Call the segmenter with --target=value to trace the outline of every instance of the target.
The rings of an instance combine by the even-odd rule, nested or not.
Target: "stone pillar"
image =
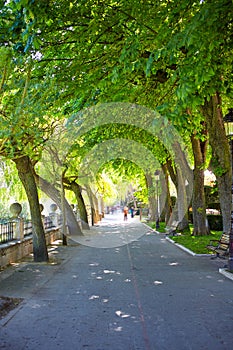
[[[58,221],[58,213],[56,213],[57,208],[58,208],[56,204],[51,204],[50,207],[51,212],[49,214],[50,219],[51,217],[52,222],[55,227],[59,226]]]
[[[19,240],[22,241],[24,238],[24,223],[23,218],[20,218],[20,215],[22,211],[22,207],[21,204],[16,202],[16,203],[11,204],[10,209],[10,211],[12,215],[12,222],[14,222],[14,237]]]
[[[15,219],[14,220],[14,224],[15,222],[14,229],[14,234],[16,239],[22,241],[24,238],[24,222],[23,218],[17,218]]]

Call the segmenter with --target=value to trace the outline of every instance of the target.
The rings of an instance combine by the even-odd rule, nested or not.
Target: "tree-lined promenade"
[[[0,274],[0,295],[7,295],[13,298],[14,306],[21,301],[17,308],[0,320],[0,330],[1,348],[14,350],[33,349],[48,349],[53,350],[74,349],[109,350],[129,349],[152,350],[157,349],[192,350],[201,349],[224,350],[232,347],[232,281],[218,273],[218,267],[222,265],[222,260],[211,260],[207,257],[197,257],[191,256],[166,240],[163,234],[158,235],[134,218],[124,222],[122,213],[106,215],[99,227],[92,227],[86,239],[86,245],[72,243],[66,247],[53,245],[53,260],[48,264],[42,264],[29,261],[19,264]],[[107,242],[104,237],[110,231]]]
[[[216,178],[223,220],[223,232],[230,232],[231,184],[231,167],[229,146],[222,119],[232,105],[232,25],[233,13],[232,2],[227,0],[190,2],[150,1],[48,1],[12,0],[2,3],[0,14],[0,146],[1,165],[8,188],[18,188],[18,179],[22,184],[29,202],[34,236],[34,260],[39,261],[48,261],[40,210],[38,190],[44,192],[60,207],[71,230],[82,234],[75,220],[69,199],[71,192],[79,208],[82,221],[88,225],[87,214],[83,192],[87,193],[92,210],[93,222],[97,219],[97,206],[96,191],[105,200],[110,196],[112,187],[126,180],[130,182],[137,181],[139,200],[149,203],[152,220],[157,219],[158,212],[156,194],[166,193],[163,206],[165,220],[169,222],[171,211],[170,183],[174,186],[177,198],[176,220],[181,230],[188,226],[188,207],[192,207],[194,235],[205,235],[210,232],[206,222],[206,208],[204,192],[204,173],[206,169],[212,170]],[[90,181],[84,181],[92,170],[87,166],[90,153],[97,148],[94,159],[99,165]],[[108,140],[122,140],[117,145],[119,153],[114,153]],[[158,193],[154,175],[158,169],[162,177]],[[133,110],[138,107],[141,112],[136,115],[140,123],[132,122]],[[147,124],[149,113],[155,113],[151,125]],[[171,130],[171,139],[165,135],[165,131]],[[90,123],[88,128],[82,132],[82,126]],[[137,156],[145,161],[140,163],[136,161]],[[192,197],[188,194],[192,182]],[[110,103],[112,117],[108,117]],[[132,140],[130,149],[126,140]],[[100,121],[106,118],[110,122],[106,123]]]

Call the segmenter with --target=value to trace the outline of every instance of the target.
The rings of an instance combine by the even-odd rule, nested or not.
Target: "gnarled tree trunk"
[[[229,234],[231,223],[231,188],[232,176],[231,165],[230,150],[228,141],[226,137],[223,120],[221,105],[221,99],[218,93],[217,93],[208,100],[206,99],[204,104],[202,107],[202,112],[207,124],[207,127],[209,135],[209,142],[212,148],[212,157],[211,164],[218,183],[219,196],[222,216],[223,220],[223,231]]]
[[[150,221],[155,222],[159,219],[158,216],[158,211],[155,194],[155,189],[153,185],[153,180],[151,174],[147,173],[145,175],[146,183],[148,191],[148,197],[150,216]]]
[[[163,214],[165,221],[166,224],[168,224],[172,211],[172,206],[170,192],[169,184],[168,171],[167,164],[163,164],[162,167],[164,175],[164,180],[166,181],[162,182],[162,190],[162,191],[166,193],[166,196],[164,205]],[[164,189],[163,187],[164,185],[165,187]]]
[[[187,169],[187,167],[185,163],[182,169],[179,163],[176,167],[175,165],[173,166],[171,161],[168,161],[167,164],[168,170],[171,178],[176,188],[177,194],[177,199],[168,223],[168,226],[173,225],[174,222],[178,223],[177,224],[177,228],[182,231],[189,228],[188,215],[188,206],[190,199],[188,195],[187,197],[187,191],[185,182],[185,178],[183,177],[182,172],[186,170],[188,173],[188,178],[192,178],[191,177],[190,173],[191,169]],[[185,166],[186,168],[185,170],[184,168]]]
[[[195,133],[191,136],[191,140],[194,158],[194,170],[193,191],[192,208],[193,222],[194,226],[193,235],[205,235],[209,234],[209,228],[207,224],[206,213],[205,197],[204,188],[204,166],[206,158],[207,140],[202,141],[196,137]]]
[[[185,181],[182,175],[182,170],[178,165],[177,170],[178,187],[177,189],[178,193],[177,198],[178,216],[178,220],[179,222],[177,228],[178,230],[182,231],[186,229],[189,229],[188,214],[188,203],[186,187]]]
[[[28,200],[30,208],[31,218],[33,230],[33,246],[34,262],[48,262],[48,254],[46,245],[45,234],[41,216],[40,206],[38,196],[37,188],[34,176],[34,171],[32,163],[28,156],[24,156],[14,159],[18,173],[20,179],[24,187]]]
[[[74,193],[77,201],[80,214],[80,217],[83,229],[90,229],[88,222],[88,217],[86,208],[82,194],[81,189],[81,187],[74,181],[73,180],[70,184],[70,187],[71,189]]]
[[[91,217],[92,225],[93,227],[95,223],[96,225],[100,220],[98,208],[98,201],[95,195],[90,187],[90,186],[87,185],[86,188],[87,192],[91,207]]]
[[[57,204],[60,209],[62,211],[61,193],[50,183],[46,180],[41,177],[37,174],[34,174],[36,178],[37,183],[40,189]],[[69,231],[70,235],[78,235],[82,236],[83,234],[77,221],[73,211],[66,199],[64,199],[64,205],[66,213],[66,218]]]

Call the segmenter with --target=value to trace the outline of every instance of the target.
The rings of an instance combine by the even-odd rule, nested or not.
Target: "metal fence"
[[[14,234],[14,222],[12,221],[7,221],[3,223],[0,223],[0,244],[9,242],[14,240],[15,239]]]
[[[63,222],[63,218],[61,213],[58,217],[57,221],[59,226],[61,226]]]
[[[55,227],[55,226],[50,216],[45,217],[43,219],[44,229],[47,230],[52,228]]]
[[[6,221],[0,223],[0,244],[2,244],[10,242],[19,239],[19,233],[16,228],[17,226],[16,220],[4,220]],[[57,226],[60,226],[62,223],[62,216],[57,214],[56,221],[55,223],[50,216],[43,217],[43,222],[45,231],[46,231]],[[22,222],[23,228],[23,232],[22,234],[23,238],[32,235],[33,229],[31,220],[23,220]]]
[[[32,234],[32,224],[31,220],[25,220],[23,223],[24,238],[25,237],[26,237]]]

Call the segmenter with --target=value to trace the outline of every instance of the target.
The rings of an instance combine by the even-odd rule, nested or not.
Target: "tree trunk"
[[[178,190],[177,188],[178,194],[177,198],[178,216],[178,224],[177,229],[181,231],[184,231],[185,229],[189,229],[188,214],[188,207],[187,198],[186,187],[183,176],[182,175],[182,170],[184,169],[180,169],[178,165],[177,171],[178,185]]]
[[[74,193],[76,198],[80,214],[80,217],[83,229],[90,229],[88,222],[88,217],[86,208],[83,197],[81,191],[81,187],[74,181],[73,181],[70,183],[71,189]]]
[[[86,187],[88,196],[90,202],[91,210],[91,218],[92,226],[97,223],[99,222],[98,207],[97,205],[96,207],[96,198],[91,189],[89,186]],[[97,204],[98,206],[98,203]]]
[[[67,234],[66,225],[67,221],[66,218],[65,201],[65,191],[63,181],[63,177],[64,173],[63,172],[61,179],[61,202],[62,220],[62,237],[63,245],[67,245]]]
[[[104,205],[104,201],[102,196],[100,199],[101,214],[102,218],[104,218],[105,214]]]
[[[204,106],[202,106],[202,113],[205,118],[209,135],[209,142],[211,146],[212,150],[212,157],[211,164],[215,175],[217,180],[219,195],[221,211],[223,220],[223,230],[226,234],[230,232],[231,224],[231,188],[232,182],[231,159],[230,150],[228,140],[226,136],[224,127],[222,111],[221,106],[221,99],[218,93],[217,93],[209,99],[211,100],[205,100]]]
[[[43,192],[57,204],[60,209],[61,211],[62,209],[61,196],[60,190],[59,192],[53,185],[43,178],[36,174],[34,174],[39,187]],[[77,221],[73,211],[66,199],[64,199],[64,205],[66,213],[67,225],[68,225],[69,233],[72,235],[78,235],[82,236],[83,234]]]
[[[165,183],[164,184],[165,188],[161,190],[164,191],[162,192],[166,191],[166,195],[164,207],[163,212],[164,219],[166,224],[168,224],[172,211],[172,205],[171,201],[169,185],[168,172],[167,164],[163,164],[162,167],[165,179]]]
[[[181,170],[181,167],[179,163],[176,167],[172,165],[171,161],[168,161],[167,164],[169,173],[172,180],[176,188],[177,194],[177,199],[168,223],[168,226],[172,226],[175,221],[177,224],[177,228],[182,231],[185,229],[189,228],[188,215],[188,204],[190,199],[188,194],[188,199],[187,196],[187,192],[185,183],[186,177],[191,180],[191,176],[190,171],[187,167],[184,161],[184,166]],[[186,171],[188,175],[184,178],[181,171],[185,170],[184,167],[186,167]]]
[[[207,140],[202,141],[197,138],[195,134],[191,135],[191,140],[194,158],[194,172],[193,191],[192,210],[194,230],[192,232],[194,236],[203,235],[209,235],[209,228],[207,224],[206,213],[205,197],[204,188],[204,167],[206,158]]]
[[[148,190],[148,197],[149,207],[150,217],[150,221],[155,222],[158,220],[158,211],[155,194],[155,189],[153,185],[153,182],[151,174],[146,173],[145,175],[147,188]]]
[[[94,223],[98,224],[97,223],[101,220],[101,218],[99,214],[99,206],[98,199],[92,191],[92,198],[94,205]]]
[[[37,188],[34,176],[34,171],[32,163],[28,156],[22,156],[22,157],[14,159],[19,176],[22,183],[26,192],[30,208],[31,218],[33,230],[33,246],[34,262],[48,262],[48,254],[46,245],[45,234],[42,220]]]

